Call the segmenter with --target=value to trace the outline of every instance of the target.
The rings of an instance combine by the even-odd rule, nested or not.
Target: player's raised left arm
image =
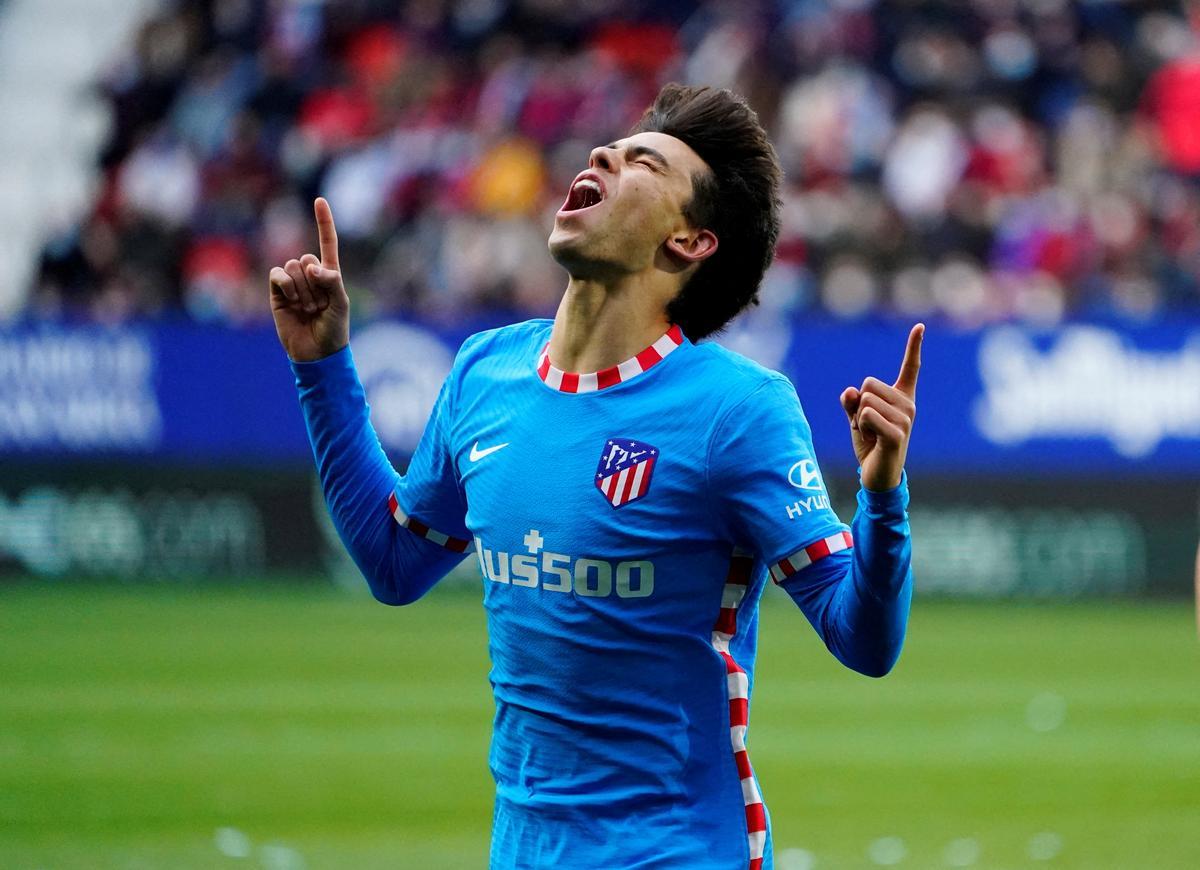
[[[853,549],[814,564],[782,584],[795,599],[836,657],[846,665],[866,675],[881,676],[892,670],[905,638],[912,591],[911,538],[907,512],[908,492],[904,468],[916,410],[915,396],[925,325],[917,324],[910,332],[898,378],[890,385],[870,376],[859,388],[849,387],[841,394],[841,403],[847,415],[855,454],[861,468],[858,509],[852,523]]]
[[[728,408],[715,423],[709,469],[720,516],[731,541],[750,543],[768,563],[773,580],[792,596],[832,653],[845,665],[868,676],[883,676],[895,665],[904,641],[913,586],[907,484],[904,468],[915,411],[915,395],[924,329],[920,323],[911,331],[897,380],[890,385],[870,377],[858,388],[849,388],[841,394],[862,476],[857,511],[849,528],[834,513],[818,467],[809,428],[794,388],[782,377],[771,378]]]

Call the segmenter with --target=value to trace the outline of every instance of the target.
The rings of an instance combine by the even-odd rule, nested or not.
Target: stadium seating
[[[563,2],[473,4],[213,3],[192,0],[160,8],[100,78],[115,121],[94,173],[84,169],[103,122],[67,97],[127,31],[136,4],[80,4],[54,63],[0,55],[31,70],[16,91],[24,103],[68,118],[85,133],[45,115],[26,144],[41,162],[9,164],[38,220],[24,230],[26,247],[52,230],[27,298],[38,312],[77,311],[111,321],[182,309],[201,320],[262,320],[262,282],[269,266],[308,246],[309,201],[317,192],[330,196],[343,229],[346,271],[365,310],[446,321],[497,308],[524,315],[552,310],[562,279],[543,252],[548,220],[591,147],[624,130],[666,78],[728,86],[744,93],[768,123],[787,171],[783,237],[762,295],[773,309],[810,309],[850,318],[881,312],[950,318],[967,325],[1009,320],[1055,322],[1074,313],[1139,320],[1200,305],[1199,86],[1200,40],[1176,3],[908,3],[894,16],[891,3],[811,0],[756,5],[626,2],[619,20]],[[43,176],[32,168],[65,148],[75,155],[68,169]],[[24,2],[13,4],[9,18],[37,20]]]
[[[5,281],[0,282],[0,318],[14,315],[23,306],[44,239],[69,230],[90,208],[98,180],[95,164],[97,152],[109,134],[110,115],[107,102],[91,91],[103,68],[130,41],[153,3],[148,0],[64,0],[50,4],[29,0],[0,1],[0,117],[7,119],[0,127],[0,190],[4,190],[4,207],[0,212],[0,257],[6,265]]]

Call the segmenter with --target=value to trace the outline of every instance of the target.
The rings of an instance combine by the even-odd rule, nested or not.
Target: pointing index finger
[[[894,387],[912,397],[915,393],[918,376],[921,364],[921,350],[925,328],[924,323],[919,323],[914,326],[909,335],[904,357]]]
[[[338,270],[339,266],[338,257],[338,240],[332,212],[328,202],[324,197],[318,197],[314,203],[314,209],[318,231],[322,267]]]

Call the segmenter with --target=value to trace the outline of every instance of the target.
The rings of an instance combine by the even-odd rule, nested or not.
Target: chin
[[[550,253],[559,265],[574,279],[603,281],[623,272],[619,265],[590,255],[572,241],[558,241],[552,236],[549,243]]]
[[[588,260],[585,250],[584,240],[576,233],[565,231],[557,225],[548,238],[548,248],[552,257],[572,274],[576,274],[573,268],[582,268]]]

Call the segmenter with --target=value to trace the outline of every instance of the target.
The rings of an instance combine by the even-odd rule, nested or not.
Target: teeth
[[[589,179],[583,179],[576,183],[575,187],[578,189],[583,188],[591,190],[599,194],[601,193],[601,189],[599,185],[596,181]]]

